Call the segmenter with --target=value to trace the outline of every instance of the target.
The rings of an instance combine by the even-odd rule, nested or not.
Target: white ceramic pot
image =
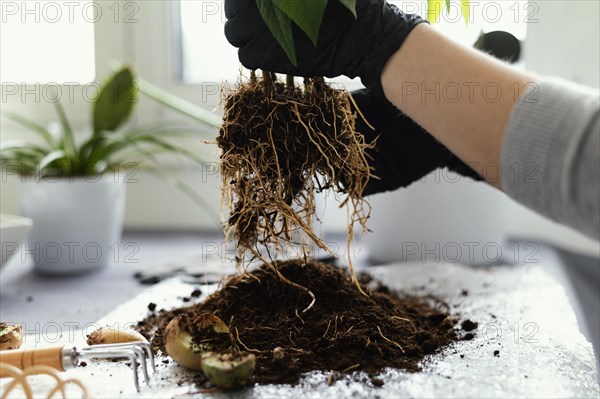
[[[482,182],[476,182],[447,171],[438,170],[427,176],[424,181],[415,182],[407,188],[372,196],[368,198],[372,206],[372,215],[368,225],[373,232],[364,236],[363,241],[367,248],[370,258],[378,263],[401,262],[443,262],[467,264],[471,265],[500,263],[505,257],[506,250],[504,246],[506,197],[500,191]]]
[[[110,264],[121,237],[124,217],[125,195],[125,186],[121,177],[117,174],[108,174],[103,176],[94,176],[82,178],[59,178],[37,179],[33,177],[19,180],[18,187],[21,214],[34,220],[33,229],[29,235],[25,255],[31,257],[37,271],[49,274],[75,274],[94,270]]]
[[[11,257],[18,253],[22,246],[22,243],[32,227],[32,219],[12,215],[0,214],[0,259],[0,270],[6,264]]]

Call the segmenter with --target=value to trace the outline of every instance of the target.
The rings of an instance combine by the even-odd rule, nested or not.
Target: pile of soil
[[[139,323],[138,330],[149,339],[155,348],[164,352],[162,332],[170,320],[179,314],[189,321],[204,313],[213,313],[227,323],[231,333],[226,344],[229,350],[251,351],[256,355],[255,383],[297,383],[302,373],[317,370],[345,373],[360,370],[374,374],[388,367],[414,372],[420,371],[419,364],[426,355],[436,352],[460,339],[460,329],[442,301],[434,302],[431,298],[399,297],[384,286],[362,273],[360,277],[361,285],[368,296],[361,294],[347,272],[333,265],[321,263],[306,264],[301,259],[274,264],[286,278],[311,290],[317,298],[314,306],[303,313],[311,299],[307,292],[283,282],[271,268],[264,266],[254,271],[230,278],[220,289],[201,303],[169,311],[154,313]],[[203,382],[200,372],[195,382]]]

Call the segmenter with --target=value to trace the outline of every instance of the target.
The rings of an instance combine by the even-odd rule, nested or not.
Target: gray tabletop
[[[129,300],[148,287],[133,277],[136,272],[145,271],[169,264],[192,264],[209,252],[213,254],[231,249],[218,249],[224,238],[217,233],[167,232],[127,232],[122,239],[123,246],[131,244],[129,252],[121,254],[117,263],[91,274],[66,277],[50,277],[34,273],[32,264],[11,261],[0,273],[0,321],[21,323],[26,333],[45,334],[59,334],[69,330],[85,328],[86,324],[95,322],[117,306]],[[575,309],[581,330],[594,345],[597,355],[600,344],[600,320],[598,316],[600,307],[600,261],[596,258],[591,258],[558,251],[546,246],[539,253],[548,269],[565,288]],[[341,241],[343,237],[331,237],[330,240]]]
[[[223,240],[218,234],[186,233],[147,233],[131,232],[125,234],[122,241],[123,245],[131,243],[127,253],[123,253],[118,262],[90,274],[65,277],[52,277],[34,273],[31,262],[21,263],[12,260],[0,273],[0,321],[21,322],[26,332],[39,332],[46,329],[50,334],[58,329],[81,328],[87,323],[94,322],[120,304],[132,298],[147,287],[139,283],[133,276],[136,272],[202,254],[203,247]]]

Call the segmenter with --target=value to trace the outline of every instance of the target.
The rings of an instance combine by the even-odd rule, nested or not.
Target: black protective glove
[[[294,37],[298,66],[294,66],[268,29],[261,17],[255,0],[225,0],[225,12],[228,20],[225,25],[225,35],[230,43],[239,48],[239,59],[247,69],[261,69],[269,71],[307,77],[314,76],[334,77],[344,75],[351,78],[360,77],[364,85],[377,95],[384,97],[380,79],[382,70],[389,57],[398,50],[412,29],[421,22],[426,22],[417,15],[402,13],[396,6],[388,4],[385,0],[356,0],[357,19],[339,0],[329,0],[325,11],[316,48],[307,36],[294,24]]]
[[[377,178],[371,178],[363,194],[368,195],[388,191],[407,186],[425,176],[436,169],[445,167],[463,176],[478,180],[483,179],[466,164],[459,159],[431,135],[388,101],[380,98],[364,88],[351,94],[368,123],[376,129],[371,129],[359,115],[356,121],[356,130],[364,135],[367,142],[372,142],[377,136],[376,147],[368,151],[373,172]]]

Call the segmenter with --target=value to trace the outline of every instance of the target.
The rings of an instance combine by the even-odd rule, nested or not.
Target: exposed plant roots
[[[321,78],[305,79],[304,89],[294,85],[293,78],[288,77],[285,84],[277,80],[276,75],[265,71],[259,80],[253,71],[249,82],[240,82],[239,87],[225,98],[224,124],[216,141],[221,150],[221,174],[223,181],[223,201],[230,213],[225,231],[227,238],[237,241],[237,259],[239,266],[256,259],[269,263],[260,253],[265,249],[271,260],[280,251],[299,246],[305,259],[309,254],[313,244],[330,253],[327,246],[313,230],[315,216],[315,194],[330,189],[339,194],[347,194],[342,204],[349,207],[348,229],[351,236],[355,221],[364,229],[371,209],[361,196],[371,174],[365,150],[373,144],[364,142],[364,136],[355,131],[355,114],[351,107],[351,97],[348,92],[332,88]]]

